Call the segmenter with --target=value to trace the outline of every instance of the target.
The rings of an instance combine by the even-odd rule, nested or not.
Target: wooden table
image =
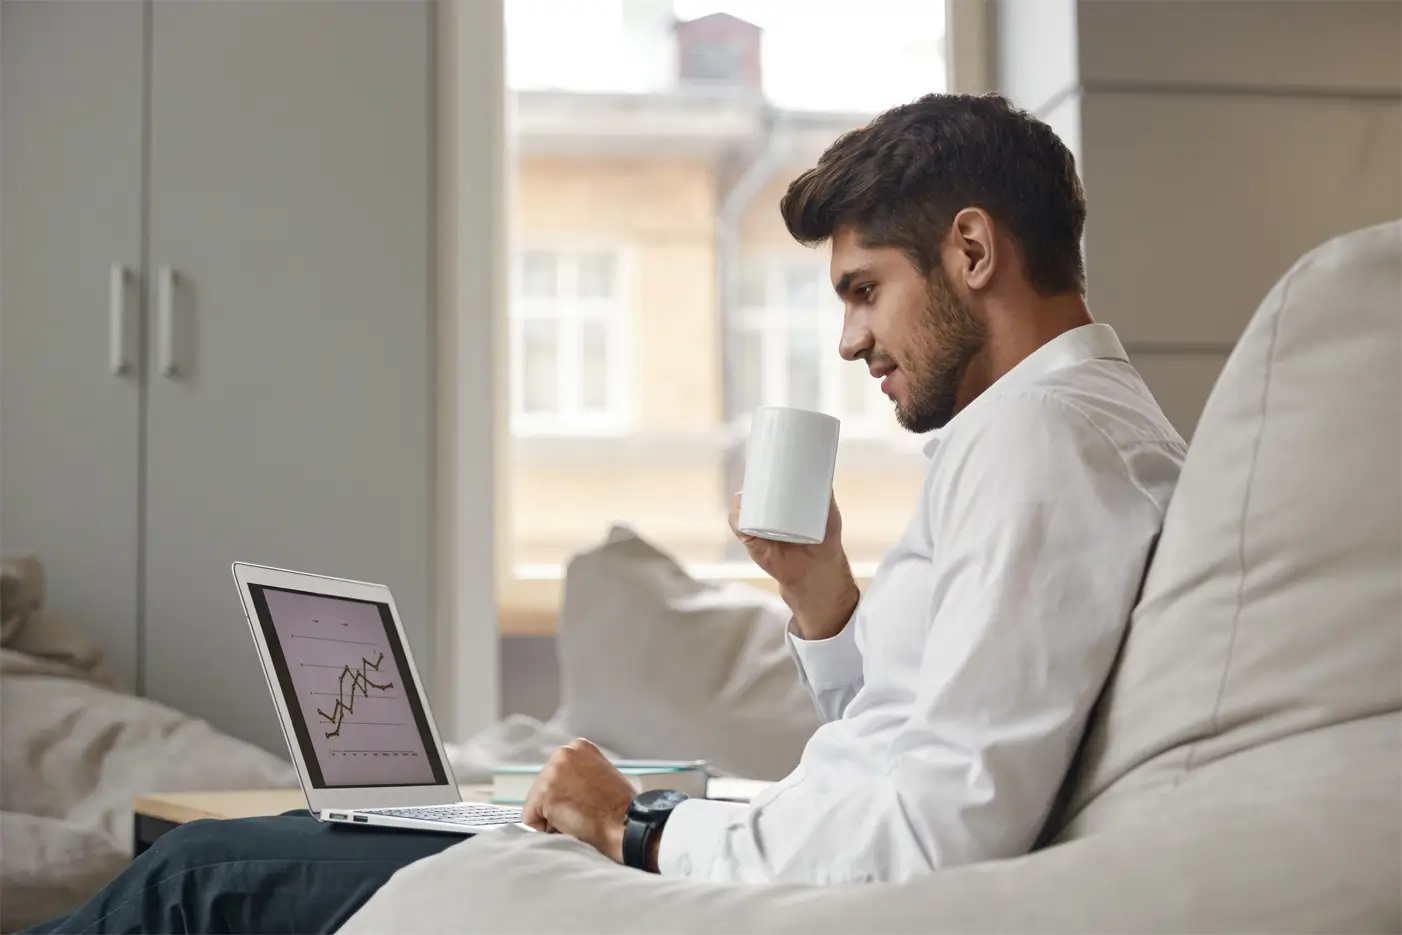
[[[204,819],[220,820],[277,815],[285,812],[306,808],[306,798],[300,788],[284,789],[178,792],[136,796],[133,800],[133,853],[138,856],[162,835],[183,823]],[[466,801],[490,801],[491,786],[461,786],[460,791]]]

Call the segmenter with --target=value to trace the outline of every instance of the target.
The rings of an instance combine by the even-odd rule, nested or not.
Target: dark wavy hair
[[[823,154],[816,165],[793,181],[779,205],[786,225],[795,239],[811,246],[827,241],[839,227],[850,226],[863,245],[900,248],[924,276],[938,267],[940,245],[956,213],[969,206],[986,210],[1011,236],[1019,248],[1030,284],[1042,295],[1085,293],[1085,270],[1080,245],[1086,217],[1085,197],[1072,154],[1050,127],[996,95],[932,94],[882,113],[869,124],[841,135]]]

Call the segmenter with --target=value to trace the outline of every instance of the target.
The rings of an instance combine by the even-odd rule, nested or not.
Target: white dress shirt
[[[935,433],[926,448],[929,464],[914,515],[897,545],[885,556],[849,623],[832,639],[805,642],[790,628],[791,649],[825,722],[811,738],[795,771],[748,805],[698,799],[676,808],[660,840],[660,872],[715,881],[833,883],[904,880],[945,867],[1023,854],[1032,847],[1050,810],[1118,649],[1187,447],[1142,382],[1110,326],[1092,323],[1062,334],[1026,358]]]

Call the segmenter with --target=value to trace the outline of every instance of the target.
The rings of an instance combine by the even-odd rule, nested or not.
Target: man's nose
[[[839,354],[844,360],[853,361],[863,358],[869,353],[873,345],[872,335],[859,315],[850,315],[845,318],[843,330],[839,342]]]

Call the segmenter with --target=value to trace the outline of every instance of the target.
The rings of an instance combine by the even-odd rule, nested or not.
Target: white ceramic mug
[[[760,407],[754,411],[748,440],[740,511],[737,526],[741,533],[778,541],[808,544],[821,543],[825,536],[838,448],[840,420],[820,412],[784,407]]]

